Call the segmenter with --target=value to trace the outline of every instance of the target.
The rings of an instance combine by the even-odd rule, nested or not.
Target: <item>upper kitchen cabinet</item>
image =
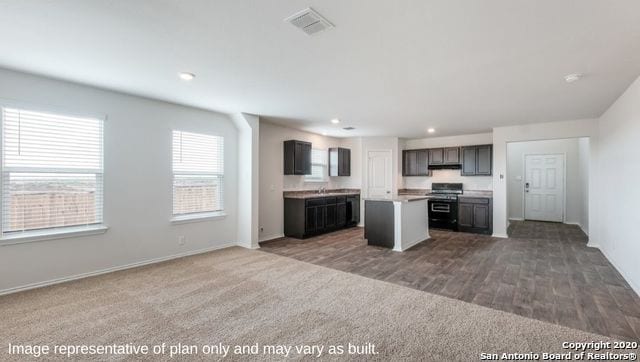
[[[488,176],[492,175],[492,145],[481,145],[479,146],[468,146],[462,147],[462,163],[461,176]]]
[[[284,141],[284,175],[311,175],[311,153],[312,147],[311,143],[297,140]]]
[[[445,148],[439,148],[429,149],[429,165],[435,165],[433,166],[441,165],[445,165],[460,164],[460,147],[447,147]]]
[[[460,148],[458,147],[447,147],[449,148],[444,148],[444,164],[460,164]]]
[[[329,152],[329,176],[350,176],[351,164],[351,156],[350,149],[344,148],[330,148],[328,152]]]
[[[431,176],[431,172],[428,168],[429,154],[429,150],[425,149],[418,150],[403,150],[403,161],[402,172],[403,176]]]
[[[444,149],[442,148],[437,148],[433,149],[429,149],[428,151],[429,155],[429,160],[428,165],[440,165],[444,164]]]

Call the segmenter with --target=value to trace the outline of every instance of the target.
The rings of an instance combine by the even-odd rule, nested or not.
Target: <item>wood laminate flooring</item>
[[[396,252],[380,247],[368,246],[363,238],[363,228],[353,228],[303,240],[283,238],[262,243],[260,250],[335,269],[393,283],[523,316],[625,340],[640,340],[640,299],[599,250],[586,246],[587,236],[576,226],[563,224],[525,221],[511,223],[508,239],[465,233],[431,230],[431,238],[404,252]]]

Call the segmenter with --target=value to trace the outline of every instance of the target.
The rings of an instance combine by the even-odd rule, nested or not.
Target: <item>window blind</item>
[[[312,149],[311,158],[311,174],[304,177],[306,181],[317,182],[325,182],[327,178],[327,155],[328,151],[319,149]]]
[[[2,231],[3,235],[36,230],[44,230],[102,223],[103,217],[103,120],[60,115],[10,108],[2,108]]]
[[[223,211],[224,207],[223,201],[224,175],[224,137],[173,130],[173,215],[176,216],[207,212]]]

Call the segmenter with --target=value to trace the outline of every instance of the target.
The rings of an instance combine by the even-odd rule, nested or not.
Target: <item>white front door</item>
[[[564,155],[560,154],[551,154],[547,155],[525,155],[525,182],[524,186],[525,200],[525,219],[544,221],[563,222],[564,208],[564,176],[565,172],[564,167]]]
[[[368,197],[373,198],[391,198],[392,194],[392,155],[391,150],[384,150],[380,151],[368,151]]]

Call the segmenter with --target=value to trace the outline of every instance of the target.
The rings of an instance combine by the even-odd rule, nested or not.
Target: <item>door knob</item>
[[[390,191],[386,191],[387,195],[388,194],[392,193]]]

